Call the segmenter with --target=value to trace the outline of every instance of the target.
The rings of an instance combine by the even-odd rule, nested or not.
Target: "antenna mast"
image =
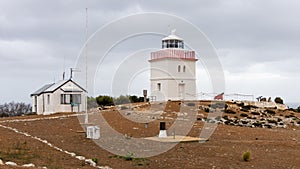
[[[87,65],[88,55],[87,43],[88,37],[88,8],[86,8],[86,21],[85,36],[85,71],[86,75],[85,75],[86,77],[85,82],[86,94],[89,92],[88,91],[88,69]],[[85,98],[85,124],[88,124],[88,119],[87,104],[87,94]]]

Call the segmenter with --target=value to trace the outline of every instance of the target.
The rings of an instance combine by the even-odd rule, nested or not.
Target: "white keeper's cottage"
[[[60,112],[81,112],[86,110],[86,105],[85,107],[86,102],[85,100],[86,94],[86,90],[80,86],[71,79],[66,79],[68,80],[62,80],[55,83],[45,85],[41,88],[39,89],[35,92],[31,94],[32,100],[32,111],[40,115],[41,114],[45,115]]]
[[[175,35],[175,31],[172,31],[171,35],[168,36],[162,39],[162,49],[158,51],[151,53],[150,65],[151,71],[150,77],[151,85],[151,94],[150,96],[151,100],[161,101],[172,100],[196,100],[196,64],[195,51],[187,50],[184,49],[184,43],[183,39]]]

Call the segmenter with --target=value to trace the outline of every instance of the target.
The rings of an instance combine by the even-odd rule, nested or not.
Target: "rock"
[[[35,165],[31,163],[29,164],[25,164],[21,166],[25,167],[35,167]]]
[[[16,166],[18,165],[14,162],[9,161],[4,164],[12,166]]]
[[[70,153],[71,156],[74,157],[77,155],[74,153]]]
[[[81,156],[76,156],[75,158],[79,159],[80,160],[85,160],[85,157]]]
[[[85,162],[86,163],[94,167],[96,166],[96,163],[91,159],[86,159]]]
[[[2,160],[1,158],[0,160],[0,165],[4,165],[3,161]]]
[[[294,138],[291,140],[296,141],[296,138]]]

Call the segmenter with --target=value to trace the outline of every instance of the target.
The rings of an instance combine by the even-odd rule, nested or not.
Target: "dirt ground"
[[[98,159],[98,166],[108,166],[112,168],[153,168],[226,168],[300,168],[300,128],[292,125],[285,128],[256,128],[232,126],[219,124],[215,131],[208,141],[203,143],[196,142],[178,143],[175,147],[168,151],[153,157],[126,159],[111,153],[98,146],[93,140],[87,139],[78,119],[76,116],[66,117],[61,114],[47,116],[30,116],[0,119],[0,124],[4,126],[8,126],[37,137],[41,138],[62,149],[90,159]],[[84,162],[62,152],[56,150],[43,143],[15,132],[11,130],[0,127],[1,138],[0,139],[0,157],[4,162],[9,161],[13,161],[20,165],[25,164],[32,163],[39,167],[46,167],[49,169],[68,168],[93,168]],[[146,129],[143,123],[136,123],[125,118],[121,112],[107,110],[88,116],[93,122],[93,116],[99,113],[103,116],[113,129],[125,135],[132,137],[148,137],[158,135],[160,120],[150,121]],[[203,126],[204,122],[200,121],[196,121],[188,135],[198,137]],[[169,117],[176,117],[173,112],[179,108],[177,103],[171,103],[166,108],[166,113],[162,116]],[[41,119],[34,121],[30,121],[8,122],[8,120],[45,118],[43,117],[58,117],[54,119]],[[251,153],[251,157],[249,162],[243,161],[242,156],[248,149]],[[172,121],[165,118],[162,120],[167,122],[167,128],[172,125]],[[0,166],[0,168],[12,168],[14,167]]]

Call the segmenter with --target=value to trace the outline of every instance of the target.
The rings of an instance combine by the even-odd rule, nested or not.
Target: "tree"
[[[274,100],[275,103],[283,104],[283,99],[279,98],[281,97],[276,97]]]
[[[26,104],[21,102],[22,103],[9,102],[11,103],[6,103],[2,105],[0,105],[0,117],[17,116],[26,115],[31,113],[32,108],[30,104]]]
[[[114,99],[114,103],[117,105],[123,104],[127,104],[130,103],[130,96],[128,96],[120,95],[119,97]]]
[[[295,109],[295,111],[300,113],[300,107],[299,105],[297,109]]]
[[[98,106],[96,98],[92,97],[87,97],[87,108],[89,109],[93,108],[97,108]]]
[[[99,95],[101,96],[96,97],[96,101],[99,106],[110,106],[114,104],[113,99],[112,97],[104,95]]]

